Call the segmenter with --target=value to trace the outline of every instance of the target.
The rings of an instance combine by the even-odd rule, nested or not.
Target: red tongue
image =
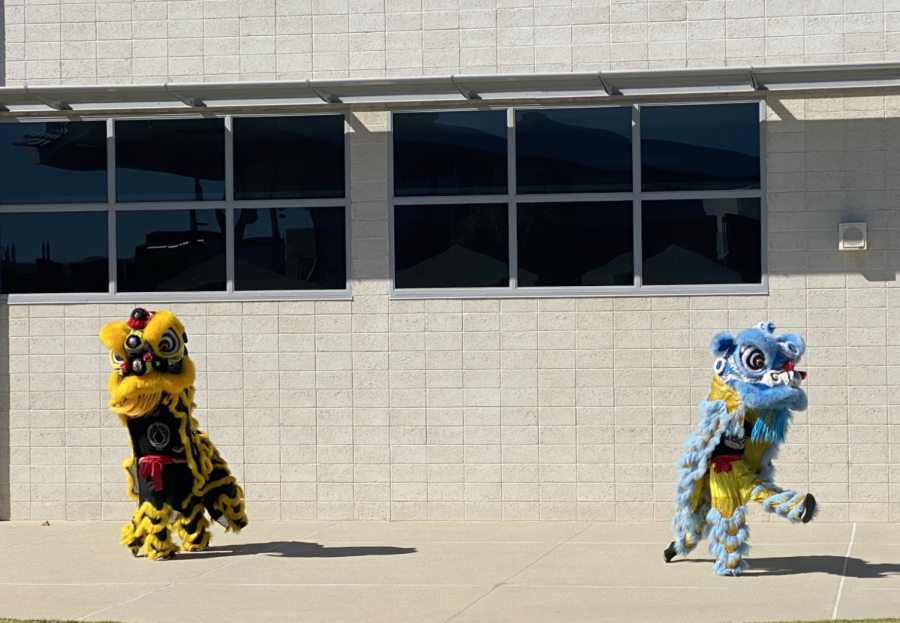
[[[783,369],[788,372],[794,371],[794,366],[793,362],[789,361],[784,364]],[[804,371],[797,371],[802,381],[807,377],[807,373]]]

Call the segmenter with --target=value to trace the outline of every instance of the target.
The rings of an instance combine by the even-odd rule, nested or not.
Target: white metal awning
[[[342,104],[386,104],[428,102],[500,101],[514,99],[641,97],[665,95],[733,94],[775,91],[819,90],[900,86],[900,63],[877,63],[711,68],[632,71],[608,71],[587,73],[462,75],[365,79],[209,83],[58,86],[25,86],[0,88],[0,112],[20,113],[45,111],[104,112],[138,110],[184,110]]]

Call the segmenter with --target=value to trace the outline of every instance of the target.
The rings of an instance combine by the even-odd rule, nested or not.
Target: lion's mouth
[[[763,377],[763,382],[767,385],[771,387],[782,385],[797,388],[807,376],[806,371],[798,371],[791,369],[786,369],[782,371],[771,371]]]

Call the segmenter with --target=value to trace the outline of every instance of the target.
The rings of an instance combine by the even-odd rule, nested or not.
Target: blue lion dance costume
[[[749,549],[747,544],[746,503],[751,500],[762,504],[766,511],[786,518],[793,523],[811,521],[816,514],[816,500],[812,495],[783,490],[772,482],[773,469],[772,462],[785,438],[792,411],[801,411],[807,408],[807,397],[799,386],[807,374],[795,369],[805,350],[804,340],[796,334],[776,335],[773,323],[763,323],[737,334],[721,333],[712,338],[711,351],[716,360],[710,392],[699,408],[699,427],[685,442],[686,451],[678,464],[679,481],[676,487],[676,512],[672,524],[675,539],[663,554],[667,563],[677,555],[687,556],[703,538],[710,537],[709,551],[715,559],[713,572],[718,575],[739,575],[748,565],[743,559]]]

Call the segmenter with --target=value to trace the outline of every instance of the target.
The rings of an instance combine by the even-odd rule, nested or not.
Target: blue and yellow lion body
[[[747,566],[742,557],[747,553],[746,503],[751,500],[762,503],[765,509],[795,522],[810,520],[815,511],[814,503],[806,504],[807,496],[780,489],[772,483],[773,461],[787,433],[792,412],[807,409],[807,397],[799,387],[806,374],[795,369],[806,349],[803,339],[797,334],[776,335],[772,323],[761,323],[738,334],[721,333],[712,338],[711,353],[716,358],[709,396],[699,405],[699,427],[685,442],[685,451],[678,464],[678,481],[675,492],[676,513],[672,523],[676,538],[670,552],[686,555],[704,538],[711,537],[710,551],[716,559],[714,572],[721,575],[737,575]]]

